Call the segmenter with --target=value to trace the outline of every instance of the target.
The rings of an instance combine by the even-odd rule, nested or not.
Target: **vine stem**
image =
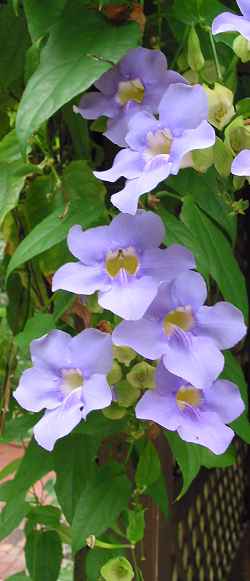
[[[215,64],[216,68],[217,75],[219,80],[222,81],[223,79],[223,78],[217,52],[215,42],[210,28],[208,31],[211,46],[213,54]]]

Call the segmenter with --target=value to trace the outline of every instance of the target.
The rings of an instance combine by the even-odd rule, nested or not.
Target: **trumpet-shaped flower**
[[[177,431],[180,437],[187,442],[199,444],[208,448],[215,454],[223,454],[232,441],[234,434],[233,430],[225,424],[230,423],[244,412],[244,405],[239,390],[236,385],[229,381],[220,379],[211,384],[204,385],[203,389],[199,388],[184,379],[168,372],[161,361],[156,369],[156,388],[145,393],[136,406],[136,418],[153,421],[171,431]]]
[[[112,203],[123,212],[135,214],[140,195],[150,191],[171,174],[177,174],[181,166],[185,166],[187,154],[193,150],[207,148],[215,143],[215,131],[207,122],[208,114],[208,97],[201,85],[192,86],[181,84],[174,84],[167,89],[159,105],[159,120],[146,111],[136,114],[129,123],[129,130],[125,138],[128,147],[122,150],[116,155],[112,168],[101,172],[94,172],[95,176],[103,180],[114,182],[123,175],[127,180],[125,186],[122,190],[115,194],[111,198]]]
[[[250,149],[245,149],[240,152],[235,158],[232,164],[232,166],[231,171],[233,175],[250,177]]]
[[[157,296],[142,319],[138,321],[124,321],[113,331],[113,342],[119,346],[129,346],[146,358],[154,360],[163,357],[163,363],[170,372],[182,377],[192,385],[202,389],[213,382],[223,369],[224,359],[221,350],[234,346],[246,334],[246,328],[241,311],[227,302],[219,302],[213,306],[203,306],[207,295],[206,285],[202,277],[198,273],[190,271],[182,274],[169,284],[162,284]]]
[[[165,281],[169,282],[185,270],[195,268],[195,262],[193,256],[184,246],[174,245],[166,249],[157,248],[164,241],[165,229],[160,217],[152,212],[139,211],[135,216],[120,214],[114,218],[110,225],[93,228],[83,232],[80,226],[74,226],[70,231],[68,237],[68,246],[73,255],[78,258],[80,262],[64,264],[55,274],[52,283],[53,291],[63,289],[79,294],[89,295],[99,290],[98,301],[103,308],[108,309],[125,319],[140,319],[143,315],[155,297],[161,282]]]
[[[237,15],[230,12],[224,12],[216,17],[213,22],[212,27],[212,32],[214,35],[225,32],[232,31],[236,31],[240,33],[243,37],[250,41],[250,5],[249,0],[236,0],[239,7],[243,15]]]
[[[95,119],[103,115],[110,118],[105,136],[118,145],[125,146],[124,138],[127,132],[127,122],[137,111],[144,110],[156,112],[162,96],[169,85],[178,82],[185,82],[185,79],[175,72],[167,69],[167,61],[165,55],[160,51],[140,47],[129,50],[119,63],[100,77],[95,84],[98,91],[86,93],[82,98],[78,108],[73,109],[87,119]]]
[[[109,406],[112,400],[112,392],[107,382],[106,376],[112,366],[112,341],[110,335],[94,329],[88,329],[73,337],[62,331],[56,330],[32,342],[30,348],[33,367],[23,372],[19,384],[13,396],[23,408],[35,412],[45,409],[45,413],[38,423],[34,426],[34,435],[37,441],[41,446],[50,451],[53,449],[56,440],[70,433],[81,420],[86,418],[91,411],[101,409]]]

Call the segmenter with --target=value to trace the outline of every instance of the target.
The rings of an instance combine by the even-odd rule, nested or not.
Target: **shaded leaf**
[[[34,531],[29,535],[28,535],[25,547],[25,556],[27,568],[32,578],[32,581],[56,581],[58,577],[62,559],[62,547],[60,538],[57,532],[53,531]]]

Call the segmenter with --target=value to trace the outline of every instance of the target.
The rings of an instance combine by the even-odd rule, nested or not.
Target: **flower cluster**
[[[206,148],[214,144],[216,134],[208,121],[208,99],[206,91],[200,85],[190,86],[176,73],[167,70],[166,59],[161,52],[139,48],[129,52],[116,66],[98,80],[96,84],[98,91],[84,95],[78,111],[87,118],[95,118],[103,114],[110,118],[106,135],[123,148],[117,155],[112,168],[105,172],[94,172],[98,178],[114,181],[123,175],[127,180],[124,188],[112,197],[113,204],[126,213],[118,214],[108,226],[101,226],[84,231],[76,224],[68,233],[68,248],[77,261],[65,264],[55,273],[52,283],[53,291],[61,289],[81,295],[90,295],[97,292],[99,306],[123,318],[111,334],[88,328],[73,338],[63,331],[56,330],[31,343],[32,368],[23,373],[15,396],[20,405],[31,411],[47,410],[34,429],[35,439],[50,451],[56,440],[66,435],[93,410],[105,409],[116,398],[114,374],[110,373],[114,347],[131,348],[142,357],[156,361],[156,386],[147,390],[142,397],[139,389],[135,410],[137,419],[154,421],[168,430],[176,430],[184,440],[207,446],[216,454],[224,453],[233,438],[233,431],[228,425],[242,413],[244,406],[238,388],[233,383],[218,378],[224,367],[223,350],[233,347],[244,337],[246,329],[241,311],[229,303],[222,301],[212,306],[204,306],[208,292],[203,277],[195,271],[195,259],[188,249],[180,245],[164,246],[165,230],[161,217],[151,211],[137,210],[139,196],[151,190],[171,174],[177,174],[180,168],[190,163],[189,155],[192,150]],[[242,152],[234,162],[234,173],[243,172],[249,162],[246,153]]]

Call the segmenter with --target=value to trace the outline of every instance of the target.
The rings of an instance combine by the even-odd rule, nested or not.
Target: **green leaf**
[[[0,162],[0,226],[7,215],[17,205],[20,193],[24,185],[27,175],[33,172],[33,166],[23,163],[23,161],[18,160],[11,163],[6,163]]]
[[[58,577],[63,556],[62,551],[62,547],[60,538],[57,532],[53,531],[34,531],[29,535],[28,535],[25,547],[25,556],[27,568],[33,581],[56,581]]]
[[[131,491],[131,483],[124,474],[114,474],[112,469],[107,465],[102,469],[99,470],[94,480],[89,480],[83,490],[78,502],[72,524],[72,546],[74,553],[86,544],[86,538],[90,535],[100,536],[107,528],[111,527],[124,509],[127,508]]]
[[[236,109],[238,114],[243,116],[245,118],[249,118],[250,114],[250,98],[248,97],[239,101],[236,105]]]
[[[146,495],[150,496],[158,507],[159,507],[162,512],[166,518],[169,516],[169,504],[167,492],[167,488],[165,478],[163,474],[161,474],[157,481],[156,481],[146,489]]]
[[[217,0],[209,0],[209,2],[206,0],[175,0],[172,12],[173,16],[178,20],[182,22],[190,25],[197,24],[201,21],[206,24],[211,25],[214,18],[219,14],[225,10],[225,6]]]
[[[21,572],[6,578],[6,580],[4,581],[31,581],[30,577],[29,577],[22,572]]]
[[[22,159],[22,153],[21,155],[20,145],[16,135],[16,132],[17,131],[13,130],[7,134],[0,142],[0,162],[6,162],[10,163]]]
[[[109,420],[103,416],[102,412],[92,412],[88,417],[86,422],[81,422],[77,428],[76,427],[76,432],[87,435],[100,437],[103,439],[111,436],[126,429],[126,420],[114,421]]]
[[[68,3],[62,17],[55,26],[51,27],[49,40],[41,53],[40,65],[29,81],[21,101],[17,117],[17,133],[24,149],[28,139],[37,128],[52,115],[75,96],[84,91],[111,66],[110,62],[116,63],[128,50],[136,45],[139,39],[139,29],[135,23],[116,27],[111,24],[100,14],[95,10],[85,8],[80,0],[74,0]]]
[[[42,4],[39,0],[24,0],[24,6],[25,14],[27,19],[29,31],[33,42],[34,42],[39,38],[45,35],[51,26],[54,25],[59,18],[65,6],[66,0],[53,0],[51,3],[51,0],[43,0]]]
[[[55,323],[53,315],[45,313],[37,313],[28,320],[25,326],[23,331],[16,336],[16,340],[18,347],[24,351],[28,349],[31,342],[36,339],[47,333],[55,328]]]
[[[75,509],[81,493],[89,478],[93,477],[96,471],[96,466],[95,462],[100,440],[92,437],[79,434],[75,434],[57,443],[53,452],[54,460],[54,468],[57,476],[55,488],[58,500],[67,519],[71,523],[74,515]]]
[[[103,194],[104,190],[103,186],[93,175],[86,162],[73,162],[67,170],[63,184],[69,184],[68,180],[70,175],[72,182],[66,192],[71,193],[71,199],[66,207],[61,206],[53,212],[38,224],[33,229],[20,244],[10,260],[7,272],[7,276],[22,264],[54,246],[66,238],[69,230],[74,224],[79,224],[85,228],[91,226],[100,219],[104,212]]]
[[[11,495],[11,499],[0,513],[0,541],[9,535],[13,530],[17,528],[30,509],[30,507],[28,503],[24,501],[23,494],[16,490],[15,494]]]
[[[16,471],[20,464],[21,460],[20,458],[17,458],[3,467],[0,471],[0,480],[2,480],[14,472],[16,472]]]
[[[0,87],[7,89],[12,82],[22,78],[26,50],[28,46],[28,35],[26,29],[25,19],[21,16],[15,16],[13,9],[9,6],[1,6],[0,31]]]
[[[25,414],[21,416],[14,417],[8,420],[5,425],[4,433],[0,437],[0,442],[9,442],[14,441],[18,442],[23,440],[27,436],[29,431],[35,424],[39,419],[39,414],[34,414],[25,412]]]
[[[134,572],[132,567],[129,561],[124,557],[118,557],[111,559],[101,568],[101,572],[102,578],[106,581],[132,581],[134,578]]]
[[[241,367],[236,358],[229,352],[224,353],[225,362],[225,366],[221,377],[230,381],[234,382],[238,387],[240,391],[243,400],[245,404],[246,408],[242,415],[231,424],[232,429],[246,442],[250,445],[250,423],[248,417],[248,389],[246,381]]]
[[[218,455],[215,454],[205,447],[199,446],[200,458],[201,465],[209,469],[212,468],[225,468],[230,466],[234,464],[236,460],[236,452],[232,444],[226,451],[225,453]]]
[[[97,581],[98,577],[100,577],[100,571],[103,565],[109,561],[110,557],[114,557],[117,555],[117,551],[101,549],[99,547],[87,552],[85,566],[86,575],[87,581]]]
[[[28,518],[28,524],[31,530],[33,528],[38,524],[44,525],[48,528],[56,529],[60,524],[61,512],[59,508],[51,505],[38,505],[33,507],[29,513]],[[26,525],[26,532],[27,530],[27,523]]]
[[[141,452],[137,467],[135,477],[136,484],[139,489],[145,489],[156,481],[157,481],[160,475],[161,471],[161,467],[159,457],[157,452],[153,444],[149,440]]]
[[[178,500],[183,496],[190,486],[195,477],[198,475],[201,466],[200,457],[200,447],[198,446],[188,444],[182,440],[176,432],[164,431],[164,434],[168,441],[173,455],[179,466],[182,474],[183,484],[181,491],[178,496]]]
[[[126,535],[130,543],[135,544],[143,539],[144,535],[145,523],[145,516],[144,518],[145,509],[136,507],[134,510],[128,510],[128,525]]]
[[[233,249],[221,230],[214,223],[196,204],[194,200],[191,196],[185,196],[181,214],[181,218],[186,225],[191,229],[196,238],[197,249],[200,249],[206,257],[207,267],[212,276],[217,283],[220,290],[225,299],[231,302],[239,308],[247,320],[248,306],[247,295],[245,281],[233,253]]]

